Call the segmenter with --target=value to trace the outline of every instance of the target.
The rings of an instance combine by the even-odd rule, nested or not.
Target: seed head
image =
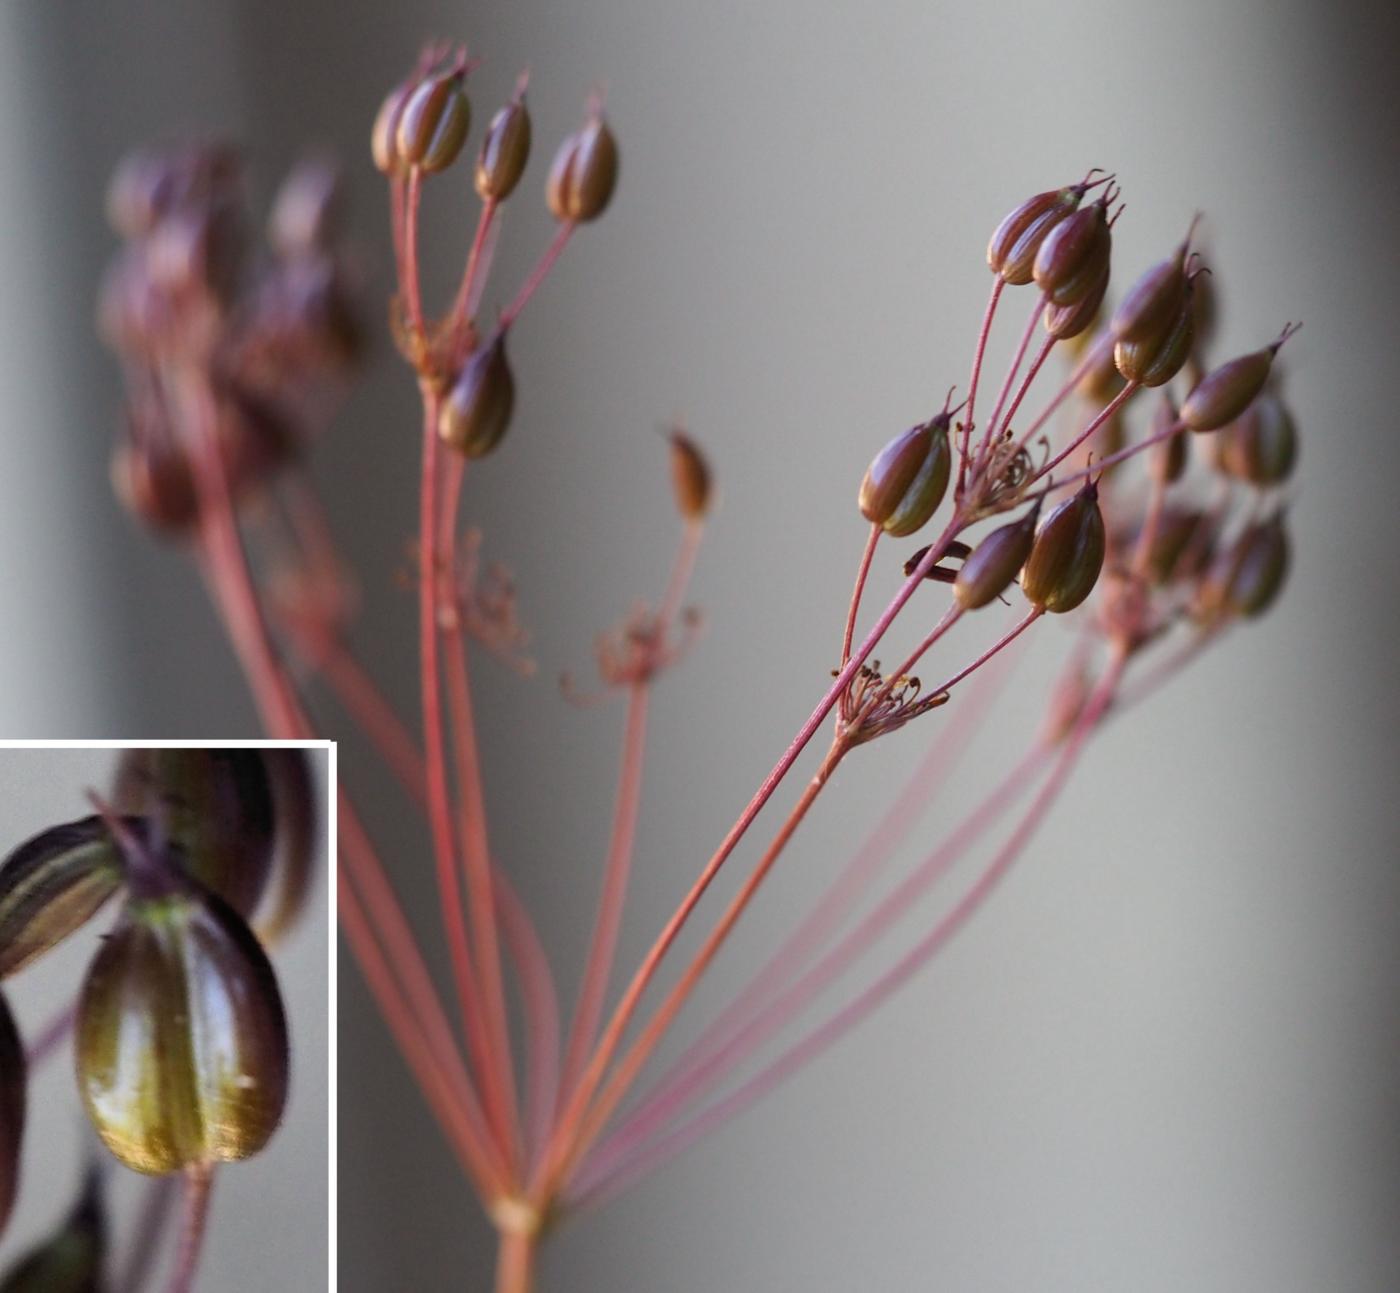
[[[954,583],[954,596],[964,610],[978,609],[997,599],[1011,584],[1030,555],[1035,539],[1035,528],[1040,509],[1038,498],[1026,515],[989,533],[973,550],[964,562]]]
[[[615,188],[619,165],[617,142],[601,113],[595,113],[582,129],[565,139],[557,152],[547,181],[546,196],[549,209],[559,221],[586,222],[595,219],[606,209]]]
[[[441,172],[459,156],[470,126],[470,104],[463,85],[463,72],[458,69],[430,77],[415,88],[404,104],[396,129],[397,155],[403,164],[428,174]]]
[[[1273,604],[1282,588],[1287,573],[1289,545],[1281,514],[1247,529],[1236,544],[1233,576],[1229,585],[1228,602],[1233,610],[1249,619],[1263,614]]]
[[[398,130],[406,105],[418,87],[417,78],[411,78],[399,84],[385,98],[376,116],[371,133],[371,151],[376,168],[389,177],[400,175],[406,170],[406,164],[400,152],[398,142]]]
[[[1186,262],[1189,240],[1183,242],[1173,255],[1147,270],[1129,290],[1113,315],[1110,326],[1116,340],[1139,343],[1161,338],[1172,326],[1185,301],[1187,286]]]
[[[1005,217],[992,235],[987,252],[988,267],[1010,285],[1023,285],[1032,281],[1034,261],[1042,243],[1053,228],[1077,210],[1088,186],[1079,184],[1056,190],[1047,191],[1029,198]]]
[[[1030,554],[1021,573],[1021,588],[1033,605],[1053,613],[1063,613],[1074,609],[1086,599],[1096,583],[1103,564],[1106,546],[1104,522],[1097,499],[1097,486],[1090,479],[1074,496],[1057,506],[1037,532]]]
[[[890,441],[873,460],[862,482],[858,503],[863,516],[893,536],[903,537],[915,532],[927,522],[942,501],[950,475],[951,455],[948,433],[951,417],[945,412],[926,423],[915,426]]]
[[[280,1120],[287,1092],[288,1056],[285,1016],[273,971],[257,941],[238,916],[217,897],[192,890],[130,901],[90,966],[79,1000],[75,1039],[79,1085],[90,1120],[108,1149],[130,1169],[159,1176],[193,1164],[244,1159],[265,1146]]]
[[[331,250],[339,234],[344,213],[345,199],[341,176],[337,167],[325,160],[309,160],[299,163],[285,178],[274,199],[268,226],[269,241],[276,251],[287,257],[323,254]]]
[[[1262,349],[1229,361],[1208,373],[1190,394],[1182,406],[1181,418],[1192,431],[1217,430],[1238,418],[1259,394],[1268,378],[1277,351],[1299,327],[1289,324],[1272,344]]]
[[[1042,242],[1035,258],[1033,269],[1034,278],[1052,306],[1069,306],[1079,303],[1097,290],[1109,271],[1112,235],[1107,209],[1112,193],[1107,193],[1087,208],[1075,211],[1053,227]]]
[[[441,438],[464,456],[473,459],[484,457],[496,447],[507,430],[513,409],[515,394],[514,379],[506,356],[504,331],[498,331],[492,340],[469,357],[461,373],[442,401],[438,427]]]
[[[1044,315],[1044,325],[1048,334],[1059,341],[1070,340],[1086,332],[1097,320],[1106,294],[1110,279],[1110,266],[1105,262],[1099,280],[1081,300],[1074,304],[1048,306]]]
[[[512,101],[497,111],[488,126],[477,161],[475,172],[475,190],[483,200],[503,201],[514,191],[524,171],[530,150],[532,130],[522,84]]]
[[[678,510],[687,521],[698,521],[708,513],[712,500],[712,476],[707,461],[693,440],[679,428],[673,428],[668,434],[671,450],[671,469],[674,494]]]
[[[1157,387],[1165,384],[1180,371],[1190,356],[1194,342],[1195,316],[1192,285],[1188,280],[1183,299],[1169,325],[1141,340],[1118,339],[1114,348],[1115,365],[1123,378],[1147,387]]]

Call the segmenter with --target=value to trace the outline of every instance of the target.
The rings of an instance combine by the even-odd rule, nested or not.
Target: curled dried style
[[[350,651],[339,563],[303,489],[281,500],[302,542],[251,560],[243,542],[267,517],[247,505],[278,464],[264,457],[254,472],[220,449],[233,392],[247,390],[246,356],[267,354],[267,320],[222,274],[201,278],[203,327],[167,328],[165,312],[186,308],[152,282],[148,260],[163,221],[212,226],[227,200],[224,184],[195,181],[221,154],[194,166],[152,218],[128,222],[144,309],[111,333],[131,366],[133,407],[157,406],[163,457],[202,464],[147,519],[184,515],[272,734],[298,737],[312,732],[302,688],[322,682],[372,739],[429,822],[455,1001],[450,1006],[429,971],[364,820],[342,787],[339,890],[343,930],[396,1042],[500,1236],[499,1293],[531,1289],[539,1244],[551,1227],[635,1182],[751,1103],[849,1029],[937,953],[988,897],[1041,824],[1094,733],[1275,599],[1288,559],[1280,491],[1296,459],[1294,428],[1280,398],[1274,360],[1292,328],[1266,348],[1207,372],[1210,288],[1191,234],[1109,310],[1106,304],[1120,189],[1102,174],[1027,199],[1000,224],[987,251],[993,289],[974,343],[968,390],[876,452],[857,499],[868,528],[831,683],[610,1004],[610,991],[640,805],[649,698],[662,672],[682,655],[697,620],[684,598],[714,494],[709,466],[689,434],[670,437],[680,543],[665,591],[599,640],[600,698],[620,694],[626,707],[615,814],[588,956],[565,1027],[549,959],[492,851],[473,708],[474,643],[518,666],[525,641],[509,576],[480,562],[480,533],[458,527],[468,474],[512,469],[482,462],[500,448],[515,411],[516,380],[506,343],[567,243],[607,208],[618,178],[619,150],[597,99],[558,150],[545,189],[558,230],[525,282],[488,326],[480,311],[506,204],[516,196],[532,142],[524,79],[485,129],[474,170],[481,210],[446,314],[428,313],[419,281],[418,223],[425,184],[466,150],[471,118],[466,51],[433,46],[385,100],[372,130],[372,157],[388,183],[398,284],[391,328],[422,395],[422,472],[418,530],[422,736],[399,720]],[[915,722],[943,728],[859,853],[754,976],[670,1067],[643,1085],[656,1049],[846,756]],[[994,783],[916,868],[892,877],[889,864],[991,700],[1011,651],[1045,615],[1077,615],[1082,630],[1024,754],[1001,762]],[[829,718],[829,742],[793,806],[658,1001],[648,995],[708,892]],[[874,949],[890,950],[897,920],[987,836],[997,838],[985,867],[877,976],[856,980]],[[1031,287],[1030,310],[996,392],[983,390],[984,358],[1009,287]],[[945,514],[932,542],[892,557],[904,581],[862,632],[866,582],[892,540],[910,536]],[[1009,619],[920,682],[953,627],[999,602],[1025,600]],[[329,370],[308,363],[255,394],[306,407]],[[889,672],[870,658],[898,621],[915,621],[914,646]],[[1027,404],[1057,347],[1071,370],[1033,414]],[[1132,438],[1126,423],[1144,386],[1160,389],[1147,434]],[[511,975],[520,989],[524,1055],[514,1054],[506,990]],[[319,217],[290,221],[305,231],[338,285]],[[848,993],[833,1013],[812,1015],[828,988]],[[776,1037],[800,1022],[806,1030],[776,1051]],[[930,605],[938,583],[951,586],[942,611]],[[325,339],[304,353],[347,355]]]
[[[5,1223],[19,1187],[27,1086],[72,1037],[78,1092],[96,1140],[81,1192],[65,1222],[0,1279],[6,1293],[150,1289],[163,1236],[173,1228],[174,1183],[184,1180],[181,1240],[164,1287],[172,1293],[193,1288],[216,1168],[255,1155],[270,1141],[281,1120],[288,1093],[289,1043],[280,992],[268,953],[301,912],[314,853],[315,813],[306,758],[299,750],[139,749],[123,753],[108,801],[90,794],[97,813],[43,830],[0,860],[0,978],[8,979],[78,931],[119,896],[121,909],[95,952],[76,997],[24,1046],[0,995],[0,1227]],[[141,1227],[120,1270],[109,1243],[108,1200],[111,1160],[151,1178]]]

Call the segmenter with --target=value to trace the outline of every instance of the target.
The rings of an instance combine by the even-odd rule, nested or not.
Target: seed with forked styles
[[[107,1286],[102,1281],[107,1256],[108,1216],[103,1196],[104,1174],[101,1166],[94,1164],[86,1174],[82,1192],[59,1228],[21,1258],[0,1280],[0,1293],[98,1293]]]
[[[503,201],[514,191],[526,166],[531,142],[531,122],[522,91],[494,115],[487,129],[477,160],[474,179],[477,193],[484,200]]]
[[[104,822],[94,816],[50,828],[19,845],[0,863],[0,978],[12,975],[72,934],[101,909],[122,884],[123,872],[121,857]]]
[[[79,1086],[89,1118],[108,1149],[130,1169],[159,1176],[191,1165],[243,1159],[262,1149],[279,1123],[287,1095],[288,1059],[286,1024],[275,976],[259,944],[238,915],[217,896],[193,888],[133,898],[91,964],[79,998],[75,1037]]]
[[[395,135],[398,157],[404,165],[417,168],[426,174],[443,171],[456,159],[466,139],[470,122],[470,106],[460,71],[430,77],[415,88],[405,102],[398,120]]]
[[[1216,465],[1227,474],[1262,486],[1276,485],[1287,479],[1293,469],[1297,455],[1297,437],[1292,417],[1280,398],[1272,392],[1264,391],[1235,421],[1216,432],[1214,449]]]
[[[506,356],[504,331],[499,331],[493,340],[470,356],[458,378],[443,399],[439,416],[438,431],[442,439],[463,455],[472,459],[484,457],[494,449],[507,430],[513,409],[515,390],[513,376]]]
[[[1103,564],[1106,542],[1104,522],[1097,500],[1097,485],[1087,480],[1085,485],[1072,497],[1059,505],[1040,527],[1021,574],[1021,588],[1033,605],[1053,613],[1064,613],[1077,607],[1086,599],[1096,583]]]
[[[1035,258],[1042,243],[1053,228],[1077,210],[1085,191],[1083,184],[1038,194],[1025,201],[1006,216],[994,232],[988,246],[987,257],[989,268],[1009,285],[1024,285],[1032,281]]]
[[[954,597],[965,611],[980,608],[998,598],[1013,582],[1031,552],[1035,537],[1035,527],[1041,507],[1038,499],[1025,516],[990,533],[976,546],[964,562],[954,583]]]
[[[1070,215],[1051,229],[1036,254],[1033,270],[1035,280],[1051,306],[1068,306],[1078,303],[1098,288],[1109,267],[1112,237],[1106,199],[1100,199],[1089,206]]]
[[[4,1231],[9,1219],[18,1190],[21,1152],[26,1116],[27,1065],[24,1047],[6,998],[0,993],[0,1234]]]
[[[673,488],[678,510],[685,519],[693,521],[702,519],[708,511],[712,500],[712,477],[707,461],[692,439],[677,427],[668,433],[671,449],[671,464]]]
[[[1049,305],[1044,314],[1044,325],[1048,334],[1059,341],[1070,340],[1086,332],[1097,320],[1110,280],[1110,266],[1105,262],[1099,280],[1083,298],[1077,302],[1065,305]]]
[[[1119,339],[1114,346],[1114,361],[1119,372],[1125,379],[1147,387],[1157,387],[1165,384],[1180,371],[1190,356],[1194,340],[1195,314],[1193,303],[1194,291],[1188,282],[1184,299],[1169,326],[1142,340]]]
[[[594,115],[583,128],[565,140],[557,152],[547,181],[546,196],[549,208],[558,220],[571,222],[585,222],[596,218],[605,210],[615,188],[619,164],[619,156],[615,138],[601,115]]]
[[[1277,351],[1298,328],[1290,324],[1273,343],[1262,349],[1226,362],[1207,374],[1184,401],[1181,411],[1182,420],[1194,431],[1217,430],[1238,418],[1259,394],[1268,378]]]
[[[949,416],[942,414],[926,423],[917,425],[891,440],[873,460],[862,482],[858,503],[863,516],[893,536],[903,537],[913,533],[923,526],[937,508],[945,493],[950,473],[951,455],[948,436]]]
[[[1151,267],[1131,287],[1114,313],[1110,324],[1114,337],[1120,341],[1139,343],[1161,338],[1172,325],[1185,302],[1188,282],[1185,266],[1188,244],[1184,241],[1172,256]]]

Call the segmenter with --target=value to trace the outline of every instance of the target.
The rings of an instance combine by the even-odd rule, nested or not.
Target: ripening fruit
[[[619,163],[619,154],[615,138],[602,115],[595,115],[577,132],[566,139],[557,152],[547,181],[546,198],[550,210],[559,221],[586,222],[595,219],[606,209],[616,185]]]
[[[1086,599],[1096,583],[1104,561],[1106,542],[1104,521],[1097,501],[1098,491],[1095,483],[1086,480],[1085,485],[1071,498],[1060,504],[1040,527],[1021,575],[1021,588],[1033,605],[1052,613],[1062,613],[1075,609]]]
[[[416,87],[404,103],[395,134],[397,156],[401,163],[429,174],[445,170],[458,157],[466,138],[470,123],[470,106],[460,71],[433,76]]]
[[[119,761],[110,802],[119,813],[154,818],[178,849],[184,870],[200,884],[218,894],[246,919],[252,916],[266,889],[272,863],[275,823],[272,790],[262,752],[254,749],[185,748],[140,748],[124,751]]]
[[[273,873],[276,883],[275,892],[264,905],[266,914],[260,916],[255,928],[261,942],[271,947],[296,921],[306,905],[318,849],[318,813],[311,769],[306,752],[302,749],[269,747],[260,751],[267,773],[273,799],[275,830]]]
[[[1109,271],[1112,236],[1107,211],[1107,200],[1101,199],[1087,208],[1075,212],[1052,228],[1036,254],[1033,270],[1034,279],[1052,307],[1075,305],[1096,290]]]
[[[687,521],[702,520],[710,508],[713,492],[712,475],[704,456],[691,438],[679,429],[672,429],[668,434],[671,450],[671,466],[674,494],[678,510]]]
[[[11,976],[68,937],[95,915],[120,887],[123,877],[122,859],[107,827],[98,816],[53,827],[27,840],[9,854],[0,867],[0,978]]]
[[[1234,422],[1216,432],[1214,449],[1216,465],[1227,474],[1260,486],[1276,485],[1287,479],[1293,470],[1297,455],[1297,435],[1291,415],[1276,394],[1265,390]]]
[[[992,235],[987,252],[988,267],[1010,285],[1024,285],[1032,281],[1035,258],[1042,243],[1053,228],[1077,210],[1086,190],[1083,184],[1037,194],[1024,202],[1005,217]]]
[[[483,200],[503,201],[514,191],[524,171],[530,150],[532,130],[530,118],[522,92],[494,115],[488,126],[477,160],[474,179],[476,191]]]
[[[1031,552],[1035,537],[1035,528],[1040,509],[1039,499],[1025,516],[990,533],[976,546],[961,566],[954,584],[954,596],[964,610],[978,609],[997,599],[1013,582]]]
[[[1179,372],[1191,355],[1195,331],[1194,289],[1188,282],[1184,301],[1167,327],[1141,340],[1119,339],[1114,346],[1114,362],[1123,379],[1147,387],[1161,387]]]
[[[469,357],[459,376],[443,399],[439,413],[438,431],[442,439],[469,459],[485,457],[496,447],[507,430],[513,410],[515,391],[514,381],[505,350],[505,332],[500,330],[492,340]]]
[[[1132,343],[1140,343],[1162,338],[1170,328],[1185,303],[1188,281],[1185,269],[1187,243],[1183,242],[1171,257],[1158,263],[1145,272],[1129,290],[1113,315],[1110,326],[1115,339]]]
[[[130,899],[119,923],[92,961],[79,1000],[75,1035],[78,1083],[88,1116],[107,1148],[130,1169],[159,1176],[199,1163],[240,1160],[265,1146],[281,1119],[289,1084],[286,1022],[273,970],[255,938],[234,911],[214,895],[188,891]]]
[[[27,1069],[25,1051],[6,998],[0,993],[0,1234],[5,1230],[18,1192],[21,1151],[26,1115],[26,1089]]]
[[[1050,336],[1059,341],[1070,340],[1086,332],[1097,321],[1110,280],[1110,266],[1105,262],[1099,280],[1081,300],[1073,304],[1048,306],[1044,315],[1044,326]]]
[[[873,460],[862,482],[858,501],[862,516],[895,537],[904,537],[919,530],[936,511],[946,491],[950,473],[949,415],[941,414],[929,422],[912,428],[891,440]]]
[[[1298,328],[1289,324],[1278,339],[1263,349],[1231,360],[1208,373],[1188,396],[1181,409],[1182,419],[1192,431],[1215,431],[1238,418],[1260,393],[1271,372],[1273,361],[1281,346]]]

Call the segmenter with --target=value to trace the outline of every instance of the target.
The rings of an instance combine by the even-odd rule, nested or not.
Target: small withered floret
[[[546,186],[546,198],[550,210],[559,221],[586,222],[595,219],[606,209],[616,185],[619,163],[619,155],[616,141],[602,114],[596,111],[585,126],[562,143],[554,159]]]
[[[1062,613],[1075,609],[1086,599],[1096,583],[1103,564],[1106,545],[1104,521],[1098,502],[1097,485],[1090,479],[1074,496],[1058,505],[1037,531],[1032,549],[1021,573],[1021,586],[1027,598],[1033,605],[1052,613]]]
[[[954,583],[954,596],[964,610],[979,609],[997,599],[1014,581],[1032,550],[1041,502],[1039,497],[1023,518],[992,531],[976,546],[964,562]]]
[[[438,425],[440,437],[464,456],[474,459],[486,456],[497,446],[507,430],[513,409],[515,394],[514,379],[506,356],[504,331],[498,331],[492,340],[469,357],[461,373],[442,401]]]

